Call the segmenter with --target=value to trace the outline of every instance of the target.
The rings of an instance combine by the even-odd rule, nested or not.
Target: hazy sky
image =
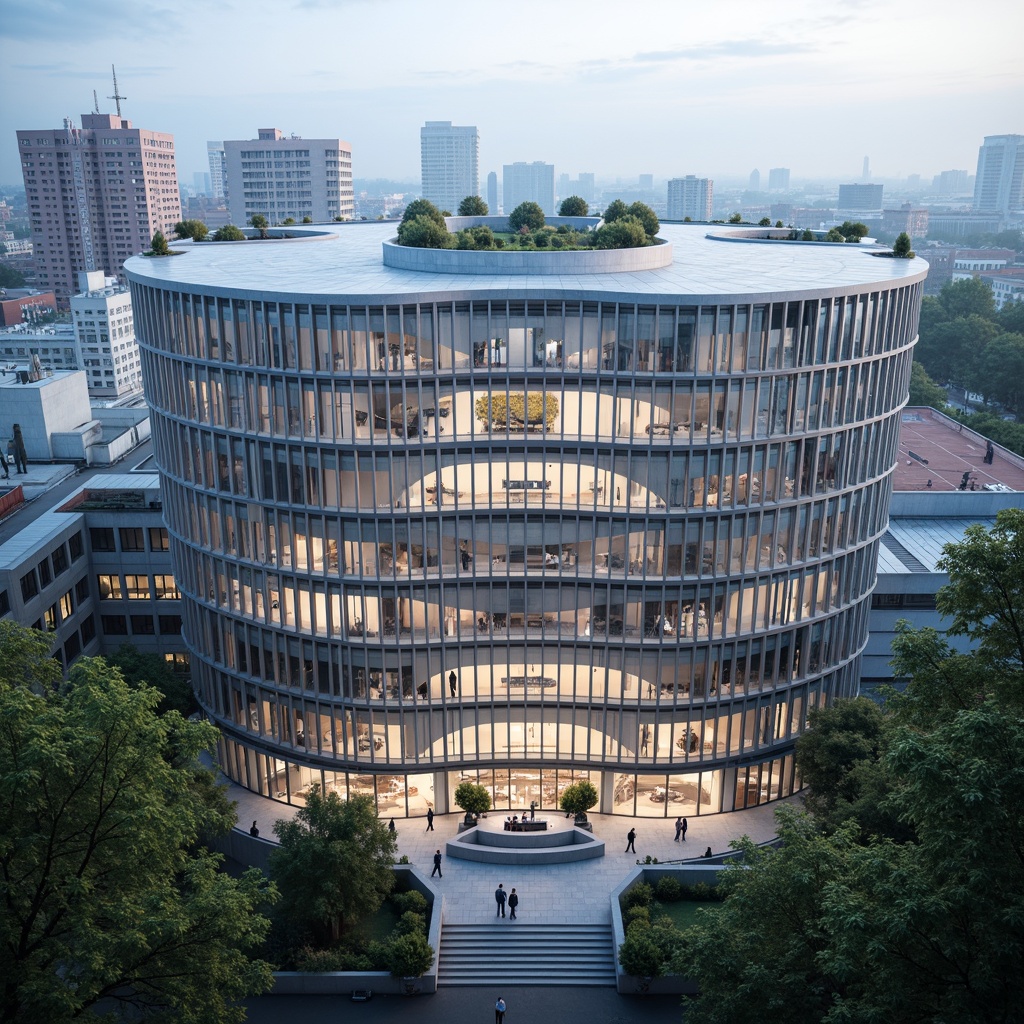
[[[985,134],[1024,133],[1024,5],[1018,0],[898,2],[891,0],[636,0],[632,3],[562,0],[3,0],[0,17],[0,183],[21,183],[15,130],[55,127],[92,109],[95,88],[103,112],[113,111],[110,64],[117,66],[123,113],[138,126],[174,133],[180,178],[207,169],[206,140],[253,138],[261,126],[309,137],[340,137],[353,143],[354,176],[419,179],[419,128],[426,119],[477,125],[481,139],[481,176],[514,160],[553,162],[557,173],[587,171],[630,179],[641,173],[746,177],[751,169],[789,166],[794,178],[858,178],[866,154],[875,177],[929,176],[948,168],[975,169],[978,147]]]

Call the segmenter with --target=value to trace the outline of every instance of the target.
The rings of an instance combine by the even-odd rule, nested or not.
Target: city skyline
[[[229,11],[182,2],[170,13],[150,0],[116,12],[118,44],[105,51],[111,21],[104,0],[74,6],[65,0],[11,0],[0,35],[9,45],[0,85],[9,101],[0,114],[0,184],[17,184],[21,179],[15,130],[52,128],[92,110],[94,88],[103,112],[114,111],[109,63],[116,63],[124,116],[174,135],[182,179],[207,168],[207,141],[248,136],[254,124],[278,124],[285,133],[314,138],[338,136],[352,141],[354,177],[419,180],[419,128],[428,120],[446,119],[480,128],[480,174],[519,160],[553,162],[557,174],[594,170],[603,175],[743,177],[754,167],[789,166],[795,178],[858,179],[864,156],[869,154],[874,179],[933,175],[950,168],[974,169],[983,136],[1021,131],[1024,83],[1015,48],[1024,15],[999,3],[1000,32],[992,33],[989,17],[964,20],[962,8],[946,1],[930,6],[928,19],[871,1],[854,5],[793,0],[770,9],[740,0],[722,18],[716,10],[688,10],[684,25],[674,4],[651,1],[633,30],[609,4],[522,5],[523,23],[537,26],[522,46],[510,46],[501,24],[503,11],[447,0],[445,15],[407,0],[378,4],[305,0],[289,9],[287,31],[281,32],[278,10],[261,0],[247,7],[244,26]],[[190,43],[150,59],[153,40],[187,36]],[[45,44],[46,63],[31,55]]]

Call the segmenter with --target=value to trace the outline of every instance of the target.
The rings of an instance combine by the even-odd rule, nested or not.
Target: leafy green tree
[[[893,247],[893,255],[895,258],[908,259],[914,258],[915,254],[912,249],[910,236],[905,232],[901,232],[896,238]]]
[[[972,277],[946,283],[940,291],[939,300],[946,313],[946,319],[951,320],[976,316],[989,320],[995,318],[995,303],[991,288],[987,283],[979,278]]]
[[[635,218],[640,222],[649,240],[653,240],[660,229],[660,224],[656,215],[651,207],[641,202],[635,202],[629,206],[628,216]]]
[[[295,219],[292,217],[288,217],[281,221],[281,224],[285,226],[290,226],[296,223]]]
[[[847,240],[838,227],[832,227],[825,236],[824,240],[827,242],[844,242]]]
[[[0,287],[5,288],[17,288],[24,287],[25,283],[25,277],[21,272],[7,265],[0,263]]]
[[[421,216],[426,216],[447,231],[444,216],[438,208],[428,200],[418,199],[409,204],[405,209],[401,222],[403,225]]]
[[[1007,334],[999,335],[986,344],[980,355],[974,375],[975,384],[987,400],[1001,403],[1011,410],[1018,413],[1024,412],[1024,334]]]
[[[495,250],[495,239],[492,229],[484,224],[472,228],[460,230],[455,237],[455,247],[459,249],[478,250]]]
[[[269,237],[268,228],[268,220],[263,214],[254,214],[250,219],[251,226],[258,231],[259,239],[265,239]]]
[[[585,821],[589,809],[597,804],[598,800],[597,790],[589,780],[582,779],[565,787],[561,795],[559,805],[567,814],[573,814],[576,820]]]
[[[770,218],[766,216],[761,218],[758,223],[758,226],[765,227],[771,227],[771,222]]]
[[[153,234],[151,245],[151,254],[155,256],[165,256],[170,254],[169,246],[166,238],[162,232],[158,231]]]
[[[629,215],[605,224],[598,228],[593,237],[593,244],[596,249],[612,249],[642,247],[648,245],[648,236],[642,223]]]
[[[814,241],[815,237],[813,233],[810,229],[805,229],[801,236],[801,241]]]
[[[777,228],[781,228],[784,226],[782,221],[781,219],[776,221],[775,226]]]
[[[1018,300],[1014,302],[1006,303],[998,313],[997,318],[1000,328],[1007,333],[1024,334],[1024,300]]]
[[[329,939],[337,942],[344,930],[362,917],[375,913],[394,886],[393,866],[396,838],[376,815],[372,798],[357,795],[344,802],[333,790],[325,795],[315,783],[293,820],[278,820],[273,827],[281,846],[271,854],[271,874],[281,892],[281,908],[286,919],[310,925],[322,943]]]
[[[4,966],[0,1020],[25,1023],[81,1020],[100,1010],[121,1012],[134,1019],[237,1022],[245,1017],[236,1000],[271,987],[270,967],[248,954],[265,939],[268,923],[259,910],[276,896],[259,870],[234,879],[219,870],[220,859],[198,845],[201,837],[230,829],[235,816],[223,798],[212,800],[214,774],[198,764],[199,753],[215,749],[217,731],[205,723],[189,723],[176,713],[156,715],[160,695],[149,687],[132,688],[101,658],[80,658],[63,686],[48,659],[50,637],[0,620],[0,783],[3,793],[0,815],[0,945]]]
[[[228,224],[217,229],[212,236],[213,241],[218,242],[226,242],[245,241],[247,237],[243,231],[238,227],[232,224]]]
[[[519,232],[523,227],[532,233],[543,227],[545,223],[545,216],[540,206],[536,203],[527,201],[520,204],[513,210],[508,219],[509,229],[512,233]]]
[[[179,221],[174,228],[174,232],[177,237],[181,239],[190,238],[198,242],[203,241],[207,236],[209,232],[207,226],[202,221],[194,219]]]
[[[304,224],[310,224],[313,222],[312,217],[307,215],[303,217],[302,222]]]
[[[941,411],[948,405],[948,397],[944,389],[930,377],[922,364],[915,359],[912,364],[909,388],[909,403],[913,406],[920,406],[931,407]]]
[[[728,217],[728,222],[732,224],[737,224],[742,223],[742,216],[740,212],[735,212]]]
[[[948,320],[920,330],[920,339],[915,355],[934,378],[961,386],[970,386],[978,376],[977,367],[979,354],[998,333],[998,327],[992,320],[976,314]]]
[[[610,204],[605,211],[603,218],[606,225],[618,220],[629,215],[629,207],[621,200],[616,199]]]
[[[488,811],[491,805],[491,796],[484,786],[467,781],[460,784],[456,789],[453,802],[465,812],[467,825],[475,817]]]
[[[463,217],[474,216],[486,216],[489,211],[488,205],[480,196],[472,195],[464,198],[460,203],[458,209],[458,215]]]
[[[563,200],[559,208],[559,216],[566,217],[584,217],[588,215],[589,209],[587,202],[582,198],[578,196],[570,196]]]
[[[433,964],[435,952],[423,934],[412,932],[397,936],[387,944],[387,958],[390,972],[394,977],[405,978],[416,978],[422,976]]]
[[[399,245],[426,248],[448,248],[452,242],[452,238],[442,218],[440,222],[430,216],[421,214],[410,220],[402,222],[399,227],[397,236]]]
[[[860,222],[853,222],[846,220],[837,229],[847,242],[858,242],[870,232],[866,225]]]
[[[108,663],[119,670],[127,683],[133,687],[150,686],[159,691],[163,698],[157,709],[159,713],[174,710],[186,717],[198,709],[195,696],[187,677],[173,671],[167,661],[158,654],[141,652],[133,644],[123,643],[114,654],[107,657]]]

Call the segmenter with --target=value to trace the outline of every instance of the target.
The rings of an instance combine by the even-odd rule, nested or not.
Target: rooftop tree
[[[559,216],[566,217],[584,217],[588,215],[589,209],[587,202],[579,196],[571,196],[563,200],[559,208]]]
[[[486,216],[489,211],[487,204],[480,196],[475,195],[471,195],[464,198],[460,203],[458,207],[458,215],[466,217],[473,216]]]
[[[537,231],[545,225],[545,216],[543,211],[537,203],[528,201],[520,204],[513,210],[508,219],[509,228],[513,233],[521,231],[524,227],[530,232]]]

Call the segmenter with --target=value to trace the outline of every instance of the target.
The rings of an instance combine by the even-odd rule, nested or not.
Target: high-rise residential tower
[[[1024,135],[998,135],[985,137],[979,153],[975,182],[974,207],[975,211],[1008,213],[1012,211],[1024,210]]]
[[[173,135],[133,127],[130,121],[115,114],[82,114],[80,129],[67,118],[62,129],[22,130],[17,133],[33,242],[38,288],[54,291],[60,304],[66,308],[77,287],[78,273],[102,270],[106,276],[119,276],[124,260],[148,248],[156,230],[169,235],[181,214]]]
[[[455,213],[464,197],[479,195],[479,134],[476,126],[455,126],[449,121],[428,121],[421,129],[421,195],[439,209]]]
[[[499,209],[498,177],[495,171],[490,171],[487,176],[487,190],[486,201],[491,215],[498,215]]]
[[[867,214],[882,211],[884,187],[882,184],[854,183],[853,184],[839,184],[837,207],[839,213],[858,213]]]
[[[129,393],[142,391],[142,382],[139,351],[135,336],[131,297],[128,288],[111,279],[105,279],[101,271],[79,274],[79,293],[70,299],[74,326],[78,367],[86,372],[90,397],[115,399]]]
[[[537,203],[547,216],[555,215],[554,165],[539,161],[529,162],[517,162],[503,166],[503,204],[505,212],[509,213],[522,203],[527,201]]]
[[[226,160],[224,143],[219,141],[208,141],[207,146],[210,171],[211,195],[216,198],[222,198],[226,196]]]
[[[748,182],[748,187],[749,191],[756,192],[760,190],[760,171],[756,168],[751,171]]]
[[[350,143],[337,138],[305,139],[294,136],[286,138],[278,128],[259,129],[257,140],[225,141],[226,187],[230,216],[236,225],[246,225],[254,215],[263,215],[272,225],[289,218],[299,223],[307,218],[316,223],[351,219],[354,214],[354,194],[352,180],[352,149]]]
[[[768,191],[787,191],[790,187],[790,168],[772,168],[769,170],[768,187]]]
[[[713,180],[692,175],[681,178],[670,179],[667,186],[667,197],[668,201],[667,216],[669,220],[683,220],[687,217],[695,221],[706,221],[712,218],[713,188]]]

